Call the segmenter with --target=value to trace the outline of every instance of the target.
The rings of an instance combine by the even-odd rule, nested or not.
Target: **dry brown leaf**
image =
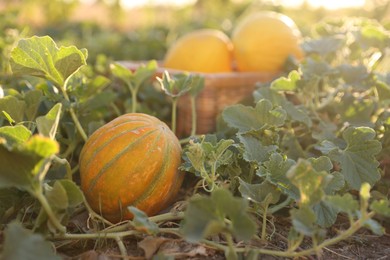
[[[146,259],[151,259],[154,254],[158,251],[162,243],[166,242],[168,239],[160,237],[157,237],[149,236],[147,237],[138,243],[138,246],[144,250]]]

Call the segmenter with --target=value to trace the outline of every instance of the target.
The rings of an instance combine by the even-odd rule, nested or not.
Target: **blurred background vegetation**
[[[85,2],[78,0],[0,0],[0,66],[2,72],[7,72],[6,63],[12,43],[16,42],[20,37],[28,37],[34,35],[48,35],[61,45],[75,45],[79,48],[86,48],[89,52],[88,63],[93,64],[100,59],[125,60],[137,60],[162,59],[169,45],[178,37],[184,33],[197,28],[216,28],[230,34],[236,20],[246,13],[256,10],[272,10],[287,14],[296,22],[304,36],[309,36],[311,32],[311,25],[325,19],[338,17],[342,19],[356,16],[376,19],[386,27],[390,29],[390,0],[367,0],[364,6],[356,8],[348,8],[332,10],[310,6],[306,1],[296,7],[289,7],[279,4],[281,1],[259,0],[198,0],[189,5],[180,7],[171,5],[157,6],[147,5],[130,9],[123,6],[121,0],[100,0]]]

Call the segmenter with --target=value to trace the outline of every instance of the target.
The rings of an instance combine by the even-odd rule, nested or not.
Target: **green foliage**
[[[254,104],[236,104],[225,108],[221,115],[226,127],[204,136],[193,136],[183,139],[182,164],[180,169],[195,178],[194,194],[187,193],[189,198],[170,212],[150,217],[132,205],[127,209],[134,215],[134,219],[113,225],[91,210],[85,201],[78,182],[78,158],[84,142],[98,127],[119,115],[132,111],[147,112],[165,119],[172,112],[170,122],[174,131],[176,120],[176,103],[184,94],[189,94],[194,112],[193,102],[204,86],[204,78],[190,74],[170,74],[166,71],[159,80],[154,79],[158,63],[152,61],[132,72],[122,64],[100,56],[95,65],[86,65],[87,51],[73,46],[60,48],[49,36],[20,39],[10,53],[10,67],[15,75],[0,85],[0,220],[6,224],[2,257],[13,259],[37,256],[43,259],[56,257],[39,231],[49,240],[115,240],[123,258],[127,257],[125,237],[140,239],[146,234],[158,237],[165,233],[171,233],[195,243],[202,243],[224,252],[227,259],[265,254],[288,258],[315,254],[324,248],[348,238],[364,227],[381,236],[385,230],[373,216],[389,217],[388,184],[380,178],[387,173],[390,145],[390,102],[389,71],[379,70],[387,52],[390,36],[384,27],[372,21],[363,19],[352,19],[348,21],[326,22],[316,25],[313,36],[302,45],[306,53],[305,59],[292,70],[271,82],[259,84],[253,94]],[[279,216],[279,212],[291,223],[286,250],[271,250],[256,246],[257,240],[272,239],[268,229]],[[334,224],[340,214],[347,216],[351,226],[332,237],[325,230]],[[90,225],[74,230],[73,214],[88,211]],[[305,238],[313,241],[307,250],[298,250]],[[20,247],[19,251],[12,250],[11,245]],[[19,218],[18,224],[9,221]]]
[[[17,260],[18,259],[27,259],[58,260],[62,258],[56,255],[52,248],[52,245],[44,239],[42,235],[33,233],[29,230],[23,228],[21,224],[16,222],[12,222],[14,223],[10,223],[5,231],[5,238],[3,250],[1,255],[3,259]]]

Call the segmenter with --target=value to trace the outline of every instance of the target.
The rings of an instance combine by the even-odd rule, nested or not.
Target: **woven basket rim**
[[[171,74],[178,74],[187,73],[204,76],[206,78],[262,78],[266,77],[267,78],[271,78],[276,77],[279,73],[265,72],[237,72],[239,71],[226,72],[206,73],[202,72],[188,71],[180,70],[176,69],[166,68],[162,66],[162,61],[156,59],[157,65],[158,63],[157,74],[159,75],[163,74],[165,70],[166,71]],[[135,70],[140,66],[146,64],[153,60],[142,60],[138,61],[124,60],[115,61],[129,69]]]

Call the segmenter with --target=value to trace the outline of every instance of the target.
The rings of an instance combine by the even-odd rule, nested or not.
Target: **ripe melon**
[[[232,52],[233,46],[231,40],[224,32],[214,29],[199,29],[186,34],[178,39],[168,50],[164,58],[163,63],[164,67],[173,69],[177,69],[187,71],[209,73],[228,72],[232,71]]]
[[[250,14],[237,23],[232,33],[232,40],[234,47],[234,56],[237,70],[248,72],[261,71],[273,73],[278,72],[282,69],[289,55],[295,56],[299,61],[303,56],[303,52],[299,46],[301,39],[301,33],[292,19],[285,15],[279,13],[268,11],[263,11]]]
[[[150,216],[155,214],[167,207],[179,190],[183,179],[183,174],[178,171],[181,160],[181,147],[178,139],[165,123],[150,115],[139,113],[130,113],[118,117],[95,131],[86,142],[81,152],[79,164],[80,170],[81,187],[92,209],[110,221],[115,222],[132,218],[132,214],[127,211],[127,206],[135,206]]]

